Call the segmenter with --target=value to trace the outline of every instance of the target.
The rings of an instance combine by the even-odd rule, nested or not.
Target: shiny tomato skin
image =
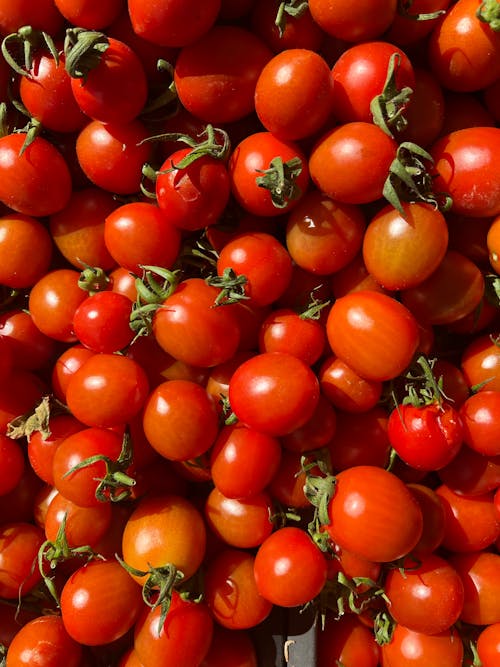
[[[498,412],[500,404],[500,391],[490,390],[487,384],[483,390],[468,397],[459,409],[464,425],[464,440],[467,445],[479,453],[486,456],[495,456],[500,455],[498,424]]]
[[[41,574],[38,568],[32,566],[36,561],[38,551],[44,541],[44,534],[41,528],[25,521],[4,521],[0,525],[0,596],[8,600],[16,600],[22,595],[27,595],[41,580]]]
[[[381,2],[370,0],[363,0],[354,6],[341,2],[334,2],[322,0],[311,0],[309,7],[313,18],[326,33],[346,42],[363,42],[381,36],[390,26],[396,15],[397,3],[393,0],[385,0]]]
[[[452,198],[451,211],[468,217],[477,218],[499,215],[500,211],[500,178],[497,168],[496,157],[500,149],[500,127],[468,127],[454,131],[439,138],[428,150],[434,162],[432,171],[435,175],[434,187],[436,192],[447,192]]]
[[[112,21],[118,16],[123,6],[122,0],[112,0],[104,4],[99,3],[87,0],[79,0],[77,3],[72,0],[54,0],[56,6],[60,12],[66,19],[70,23],[84,28],[97,30],[107,28]]]
[[[361,290],[356,292],[349,293],[335,301],[329,312],[326,325],[328,341],[334,353],[362,377],[371,380],[384,381],[395,377],[404,371],[410,363],[419,343],[419,333],[416,319],[406,307],[390,296],[371,290]],[[397,341],[393,338],[396,331],[398,336]]]
[[[102,291],[87,297],[79,306],[75,312],[73,319],[73,330],[80,343],[97,353],[111,353],[118,352],[124,349],[131,343],[135,333],[130,325],[130,320],[132,305],[127,296],[111,291]]]
[[[415,406],[408,404],[400,405],[390,413],[388,427],[388,433],[392,445],[402,460],[414,468],[425,470],[437,470],[448,464],[458,452],[463,442],[463,429],[462,420],[458,411],[449,403]]]
[[[460,367],[463,373],[469,388],[475,387],[475,391],[496,391],[500,389],[500,349],[496,342],[496,337],[492,336],[488,332],[479,336],[474,337],[465,347],[462,352],[460,362]]]
[[[83,645],[94,646],[111,643],[124,635],[131,629],[143,608],[142,598],[140,589],[117,560],[93,560],[75,571],[66,581],[63,587],[60,598],[61,615],[67,632],[76,641]]]
[[[334,355],[329,355],[323,359],[318,371],[318,377],[323,394],[334,407],[345,412],[354,413],[364,413],[375,407],[381,398],[383,386],[382,382],[375,380],[368,380],[359,376],[349,365]]]
[[[47,228],[37,218],[19,213],[11,213],[0,217],[0,283],[13,289],[18,289],[30,287],[36,283],[49,269],[53,254],[53,243]],[[36,245],[37,253],[31,251]],[[30,262],[26,261],[29,256]]]
[[[483,667],[495,667],[495,666],[500,658],[500,622],[491,624],[482,629],[477,639],[476,645],[479,658]]]
[[[397,623],[390,642],[382,646],[381,650],[382,664],[386,667],[444,667],[461,667],[464,653],[463,643],[457,630],[453,628],[434,635],[429,635],[412,631]]]
[[[313,317],[302,316],[292,309],[282,309],[274,308],[261,324],[259,335],[259,352],[288,352],[298,357],[311,366],[319,360],[325,350],[326,336],[323,324]]]
[[[482,626],[498,623],[500,619],[500,584],[499,569],[500,557],[498,553],[486,550],[467,553],[454,554],[449,555],[449,561],[462,578],[465,593],[464,604],[460,618],[465,623]]]
[[[354,466],[337,474],[334,494],[329,502],[328,511],[331,522],[325,527],[334,542],[342,548],[375,562],[388,562],[407,555],[417,543],[423,531],[423,519],[420,507],[405,484],[394,474],[376,466]],[[383,534],[384,540],[377,539]]]
[[[485,456],[469,447],[464,443],[455,458],[446,466],[437,472],[441,481],[455,492],[461,494],[474,496],[494,490],[500,485],[500,456]]]
[[[436,551],[441,544],[444,537],[445,523],[445,513],[443,505],[440,498],[435,491],[423,483],[413,483],[409,482],[408,487],[419,505],[423,516],[423,531],[419,540],[411,553],[418,558],[422,558]]]
[[[232,376],[229,385],[229,398],[232,409],[241,422],[250,427],[275,436],[283,436],[304,425],[314,412],[319,399],[319,383],[311,368],[298,358],[288,353],[275,352],[257,354],[241,364]]]

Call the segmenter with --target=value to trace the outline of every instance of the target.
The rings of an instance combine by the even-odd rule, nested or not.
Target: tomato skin
[[[62,523],[65,518],[65,535],[70,548],[85,546],[95,547],[110,529],[112,518],[112,508],[111,503],[104,503],[91,507],[80,507],[57,492],[49,503],[45,517],[44,526],[46,538],[51,542],[55,542]]]
[[[41,580],[41,574],[37,567],[33,567],[40,547],[44,541],[44,534],[41,528],[30,523],[22,521],[5,521],[0,524],[0,597],[10,600],[17,600],[19,596],[28,594]]]
[[[118,639],[131,629],[143,608],[142,598],[140,589],[130,577],[120,563],[115,560],[106,561],[94,560],[76,570],[66,581],[63,587],[60,598],[61,615],[67,632],[73,639],[81,644],[92,646],[107,644]]]
[[[253,32],[259,36],[275,53],[291,48],[302,48],[320,52],[325,40],[325,33],[313,19],[308,7],[296,16],[287,15],[284,29],[280,31],[276,23],[276,17],[279,6],[277,2],[269,2],[265,0],[249,0],[250,10],[250,20]],[[223,4],[229,0],[223,0]]]
[[[482,630],[477,639],[477,650],[479,658],[483,667],[495,667],[500,657],[500,623],[493,623]]]
[[[298,357],[311,366],[317,362],[324,352],[326,341],[326,335],[323,325],[316,319],[303,316],[291,309],[280,309],[276,308],[271,313],[262,323],[259,335],[259,352],[288,352]]]
[[[232,376],[229,385],[229,398],[232,409],[241,422],[252,428],[276,436],[283,436],[304,425],[313,414],[319,399],[319,383],[311,368],[298,358],[287,353],[277,352],[270,352],[257,354],[241,364]]]
[[[316,407],[311,417],[303,426],[280,438],[281,443],[283,448],[291,452],[298,452],[302,453],[323,447],[332,439],[336,429],[336,411],[321,392]]]
[[[153,611],[146,607],[138,619],[134,629],[134,649],[141,662],[149,667],[198,667],[208,652],[212,637],[214,623],[209,610],[204,602],[195,602],[184,599],[174,590],[169,610],[163,627],[159,630],[159,619],[161,611],[159,606]]]
[[[388,295],[369,290],[360,290],[346,295],[336,300],[329,312],[326,325],[328,341],[334,353],[362,377],[369,380],[384,381],[395,377],[403,372],[410,363],[419,343],[418,325],[414,317],[406,307]],[[398,342],[394,341],[394,332],[398,332]]]
[[[268,131],[252,133],[243,138],[234,148],[230,156],[228,164],[232,193],[240,205],[247,211],[258,216],[278,216],[286,213],[293,209],[309,186],[309,171],[306,156],[300,147],[293,142],[279,139]],[[286,200],[283,206],[278,207],[273,203],[271,192],[266,188],[260,187],[256,180],[262,172],[270,168],[272,160],[278,157],[282,159],[283,164],[298,158],[300,162],[300,172],[294,180],[294,185],[296,189],[294,196]]]
[[[415,75],[410,59],[399,47],[384,41],[374,42],[365,42],[352,46],[345,51],[334,64],[331,71],[333,83],[333,116],[342,123],[360,121],[369,123],[373,122],[373,117],[370,107],[372,100],[383,92],[390,60],[393,54],[398,54],[399,60],[395,71],[396,85],[399,90],[405,87],[415,88]]]
[[[500,389],[500,349],[496,343],[496,338],[487,333],[473,338],[465,347],[461,354],[460,367],[464,375],[466,381],[469,388],[477,387],[476,391],[496,391]]]
[[[327,563],[324,555],[305,530],[289,526],[277,530],[268,537],[260,546],[255,557],[254,568],[254,575],[259,593],[274,604],[285,607],[296,607],[311,601],[320,593],[326,581],[327,573]]]
[[[434,183],[435,192],[448,192],[453,201],[451,208],[452,212],[475,218],[500,215],[500,177],[497,170],[496,157],[500,148],[500,127],[469,127],[452,132],[439,138],[428,150],[434,160],[433,173],[436,177]]]
[[[71,23],[84,28],[97,30],[107,27],[117,17],[121,10],[123,5],[122,0],[112,0],[104,5],[93,0],[80,0],[76,3],[71,0],[53,0],[60,13]]]
[[[341,548],[352,552],[368,560],[378,562],[389,562],[408,554],[417,543],[423,531],[423,519],[421,510],[408,488],[396,475],[376,466],[355,466],[339,472],[336,478],[335,492],[329,503],[328,511],[331,522],[325,528],[335,543]],[[384,530],[384,541],[376,540],[379,530]]]
[[[445,88],[458,91],[474,91],[482,89],[495,82],[500,75],[500,36],[491,26],[480,20],[476,13],[480,6],[479,0],[459,0],[448,11],[431,33],[428,46],[429,64]]]
[[[79,306],[75,312],[73,319],[73,329],[78,341],[97,353],[113,353],[124,349],[131,343],[135,334],[130,325],[130,320],[132,305],[127,296],[110,291],[102,291],[87,297]]]
[[[40,221],[33,217],[19,213],[13,213],[0,217],[0,284],[16,289],[31,287],[48,271],[53,253],[53,244],[47,229]],[[38,252],[33,256],[32,250],[36,245]],[[31,261],[26,261],[29,256]]]
[[[500,485],[500,456],[490,457],[483,455],[463,444],[455,458],[446,466],[438,472],[441,481],[457,493],[465,495],[479,495],[495,489]]]
[[[6,657],[6,664],[10,667],[22,667],[23,665],[35,667],[80,667],[82,656],[82,646],[68,635],[66,631],[61,617],[57,615],[46,615],[37,617],[27,622],[18,632],[9,646]]]
[[[56,35],[63,27],[63,18],[57,9],[53,0],[42,0],[35,6],[31,7],[31,3],[26,4],[23,0],[17,0],[14,3],[9,0],[3,0],[0,5],[0,30],[4,36],[16,32],[23,26],[30,25],[36,29],[42,30],[51,35]]]
[[[0,471],[0,495],[4,495],[14,490],[14,489],[20,481],[23,475],[25,467],[25,460],[23,450],[18,442],[5,435],[0,432],[0,459],[2,462],[2,467]]]
[[[397,3],[393,0],[385,0],[381,2],[370,0],[363,0],[354,7],[341,2],[333,2],[326,0],[311,0],[309,7],[312,17],[326,33],[346,42],[363,42],[381,36],[391,24],[395,17]]]
[[[71,194],[72,183],[69,168],[62,154],[47,140],[40,136],[36,137],[20,156],[20,152],[26,138],[26,133],[13,133],[0,137],[0,201],[16,212],[35,217],[43,217],[61,210],[67,203]]]
[[[261,39],[249,30],[236,25],[215,25],[192,44],[185,46],[181,49],[174,66],[174,82],[181,104],[192,114],[208,123],[219,125],[240,120],[254,111],[254,97],[256,82],[264,66],[274,54]],[[227,53],[231,53],[231,59],[227,58]]]
[[[453,628],[434,635],[428,635],[410,630],[399,624],[396,624],[391,641],[381,647],[382,664],[386,667],[444,667],[461,667],[464,653],[463,643],[457,630]]]
[[[382,395],[382,382],[375,380],[368,380],[359,376],[349,365],[334,355],[329,355],[323,361],[319,369],[318,376],[322,392],[334,407],[346,412],[359,413],[364,413],[376,406]]]
[[[150,394],[144,406],[143,415],[143,426],[146,437],[153,448],[168,460],[188,460],[202,455],[212,446],[218,433],[218,412],[212,397],[208,395],[206,389],[195,382],[187,380],[169,380],[157,386]]]
[[[51,384],[53,392],[57,399],[61,400],[61,402],[66,403],[66,393],[68,384],[71,377],[83,364],[89,358],[95,354],[95,353],[78,343],[71,345],[61,353],[55,362],[52,368],[51,379]]]
[[[499,436],[497,417],[498,411],[500,404],[500,391],[488,390],[486,385],[484,389],[476,394],[470,395],[461,406],[460,411],[464,424],[464,439],[467,445],[479,453],[486,456],[495,456],[500,455],[500,447],[498,442]]]
[[[445,522],[445,511],[441,499],[434,490],[424,484],[414,483],[409,482],[407,485],[420,507],[423,517],[423,532],[411,554],[418,558],[421,558],[431,554],[440,546],[444,538]]]
[[[355,121],[339,125],[326,132],[316,143],[309,155],[309,168],[311,179],[318,189],[336,201],[349,204],[364,204],[376,201],[382,197],[384,184],[389,172],[389,168],[395,157],[397,146],[396,142],[375,125],[367,122]]]
[[[472,553],[451,554],[448,559],[453,567],[457,570],[463,581],[465,595],[463,609],[460,618],[463,622],[475,625],[487,625],[498,623],[500,619],[500,605],[499,592],[500,588],[499,571],[500,556],[497,552],[482,551],[470,552]]]
[[[40,402],[43,396],[48,392],[48,388],[38,375],[31,371],[20,369],[14,369],[8,377],[8,381],[0,384],[0,432],[6,435],[9,423],[16,418],[32,411]]]
[[[333,667],[339,663],[347,667],[376,667],[379,663],[379,648],[370,629],[360,622],[355,614],[347,613],[337,619],[331,614],[327,614],[325,628],[318,636],[318,667]]]
[[[414,406],[410,404],[400,405],[392,411],[389,418],[388,429],[389,438],[393,447],[403,461],[414,468],[421,470],[437,470],[448,464],[458,452],[462,444],[463,438],[463,429],[462,420],[457,410],[450,404],[445,402],[440,405],[436,403],[422,406]]]
[[[93,355],[76,371],[69,381],[66,395],[67,405],[74,416],[87,426],[107,428],[123,424],[135,416],[142,408],[149,392],[149,384],[146,373],[138,363],[122,355],[101,353]]]
[[[145,202],[132,202],[115,208],[106,216],[104,224],[104,240],[107,248],[116,263],[122,267],[138,275],[141,273],[140,265],[160,266],[171,269],[179,252],[181,240],[181,233],[162,212],[158,206]],[[147,234],[143,233],[147,228]]]

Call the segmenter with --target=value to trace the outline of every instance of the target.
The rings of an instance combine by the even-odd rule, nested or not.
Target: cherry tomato
[[[383,386],[379,380],[368,380],[359,376],[349,365],[334,355],[329,355],[323,361],[319,369],[318,376],[322,392],[334,407],[346,412],[365,413],[375,407],[381,398]]]
[[[336,663],[349,667],[376,667],[379,663],[379,647],[375,640],[373,633],[353,614],[347,613],[337,619],[331,614],[327,614],[324,629],[318,635],[318,667],[334,667]]]
[[[451,564],[457,571],[462,579],[465,594],[463,607],[460,618],[464,623],[483,626],[498,623],[500,618],[500,609],[499,592],[500,584],[498,567],[500,560],[500,555],[486,550],[469,553],[451,554],[448,559]]]
[[[97,353],[112,353],[125,349],[131,342],[135,335],[130,323],[132,305],[127,296],[110,291],[102,291],[87,297],[78,307],[73,316],[73,330],[80,343]]]
[[[112,519],[112,507],[110,503],[104,503],[91,507],[82,507],[72,502],[57,492],[47,507],[44,529],[47,540],[53,543],[57,540],[59,530],[64,521],[65,538],[70,549],[77,547],[95,547],[104,536],[110,528]]]
[[[364,0],[353,7],[344,2],[334,3],[323,0],[310,0],[309,7],[312,17],[326,33],[346,42],[360,42],[369,40],[382,35],[390,26],[396,15],[397,3],[393,0],[385,0],[379,3],[372,0]]]
[[[381,656],[385,667],[426,667],[442,665],[449,667],[461,667],[464,653],[463,643],[458,632],[454,627],[434,635],[430,635],[414,631],[396,623],[390,642],[385,644],[381,648]]]
[[[432,554],[441,544],[444,538],[445,516],[444,508],[441,499],[434,490],[424,484],[414,483],[408,483],[408,488],[419,504],[423,517],[423,529],[421,537],[412,551],[412,555],[419,558]]]
[[[462,353],[461,360],[461,368],[469,388],[474,388],[475,391],[497,391],[500,387],[500,349],[496,341],[496,336],[489,334],[484,334],[473,338],[465,347]]]
[[[41,528],[30,523],[13,521],[5,522],[0,523],[0,596],[8,600],[16,600],[23,595],[27,595],[41,580],[41,574],[36,565],[37,552],[44,541],[44,534]]]
[[[11,667],[19,667],[31,665],[44,665],[44,667],[80,667],[83,653],[82,646],[67,633],[60,615],[42,615],[30,620],[17,632],[8,649],[5,662]]]
[[[498,444],[497,421],[496,415],[500,401],[500,392],[485,387],[484,390],[470,396],[466,399],[460,408],[460,412],[464,426],[464,440],[467,445],[482,455],[491,456],[495,456],[500,455],[500,448]]]
[[[76,3],[71,0],[53,0],[56,6],[60,12],[68,22],[83,28],[98,30],[107,27],[119,14],[123,6],[122,0],[112,0],[104,4],[97,3],[93,0],[80,0]]]
[[[494,667],[500,656],[500,623],[493,623],[482,630],[477,639],[477,650],[479,658],[483,667]]]
[[[53,251],[52,241],[46,226],[36,218],[20,213],[13,213],[0,217],[0,284],[15,289],[31,287],[48,271],[52,259]],[[36,245],[38,252],[33,255],[32,250]]]

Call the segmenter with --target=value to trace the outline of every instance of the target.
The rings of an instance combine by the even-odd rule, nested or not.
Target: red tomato
[[[231,408],[241,422],[250,427],[275,436],[283,436],[304,425],[313,414],[319,399],[319,383],[311,368],[298,358],[288,353],[275,352],[257,354],[241,364],[230,379],[229,390],[229,397]]]
[[[375,640],[373,632],[362,623],[355,614],[347,613],[337,619],[331,614],[327,614],[324,628],[318,635],[318,667],[333,667],[339,663],[347,667],[377,667],[379,663],[379,647]]]
[[[405,484],[394,474],[378,467],[365,465],[348,468],[337,474],[334,494],[329,502],[328,509],[330,523],[325,527],[334,542],[342,548],[375,562],[388,562],[407,555],[417,543],[423,531],[423,516],[418,504]],[[377,539],[377,535],[385,535],[383,540]]]
[[[396,16],[397,2],[393,0],[386,0],[379,2],[372,0],[363,0],[354,6],[341,2],[330,2],[326,0],[311,0],[308,5],[313,18],[325,32],[341,40],[348,42],[360,42],[370,40],[383,34],[389,27]]]
[[[132,304],[127,296],[110,291],[103,291],[89,296],[79,305],[73,317],[73,330],[80,343],[97,353],[113,353],[124,349],[131,343],[135,334],[130,325],[130,320],[132,309]]]
[[[316,407],[311,417],[304,425],[281,437],[280,440],[283,447],[290,452],[298,452],[300,453],[322,448],[330,442],[334,435],[336,430],[336,412],[332,406],[321,392]]]
[[[118,354],[107,354],[103,353],[93,355],[73,374],[69,381],[66,395],[67,405],[76,418],[86,425],[106,428],[122,424],[130,420],[142,409],[149,392],[149,385],[146,373],[139,364],[132,359]]]
[[[457,493],[467,495],[479,495],[495,489],[500,485],[500,456],[490,457],[483,455],[463,444],[455,458],[446,466],[438,472],[440,479],[450,488]]]
[[[485,456],[495,456],[500,455],[498,420],[497,416],[500,404],[500,391],[489,389],[487,385],[483,390],[468,397],[459,409],[464,425],[464,441],[472,449]]]
[[[143,604],[140,589],[117,560],[94,560],[81,567],[67,579],[61,593],[60,604],[62,619],[67,632],[77,643],[93,646],[107,644],[125,635],[133,626],[143,608]]]
[[[319,320],[306,314],[301,314],[291,309],[281,309],[275,308],[262,322],[259,335],[259,352],[287,352],[296,356],[309,365],[315,364],[323,354],[326,342],[326,333],[323,325]]]
[[[158,206],[147,202],[133,202],[116,207],[108,213],[104,225],[104,241],[110,254],[118,265],[137,275],[141,274],[141,265],[148,265],[172,268],[179,252],[181,240],[181,233],[162,212]]]
[[[68,22],[83,28],[98,30],[107,27],[119,14],[123,6],[123,0],[112,0],[105,3],[100,3],[95,0],[79,0],[75,3],[74,0],[54,0],[55,5]]]
[[[370,122],[349,122],[335,127],[324,134],[316,143],[309,155],[309,168],[311,179],[318,189],[336,201],[348,204],[364,204],[376,201],[382,197],[384,185],[391,165],[396,156],[397,143],[381,129]]]
[[[298,145],[292,142],[279,139],[269,132],[255,132],[246,136],[234,147],[229,160],[229,171],[232,193],[244,210],[259,216],[273,216],[285,214],[295,207],[309,186],[309,171],[306,156]]]
[[[472,553],[454,554],[449,555],[449,562],[457,571],[462,579],[465,595],[464,604],[460,618],[464,623],[483,626],[498,623],[500,619],[500,583],[499,572],[500,554],[487,551],[477,551]]]
[[[482,629],[477,639],[477,651],[482,667],[495,667],[495,666],[500,658],[500,622],[498,623],[494,623]]]
[[[379,380],[368,380],[360,376],[346,363],[334,355],[330,355],[323,360],[318,372],[318,376],[322,392],[334,407],[346,412],[359,413],[365,413],[375,407],[381,398],[383,386]]]
[[[0,317],[0,335],[9,342],[15,361],[15,367],[35,371],[45,371],[54,359],[58,350],[56,342],[51,338],[42,333],[35,324],[31,315],[27,310],[15,309],[4,312]]]
[[[486,20],[486,12],[479,0],[459,0],[449,9],[444,17],[431,32],[428,48],[430,66],[444,87],[451,90],[466,91],[474,91],[482,89],[496,81],[500,75],[500,36]]]
[[[53,249],[52,241],[46,227],[38,219],[19,213],[13,213],[0,217],[0,283],[13,289],[32,287],[48,270],[52,259]],[[32,251],[33,247],[37,247],[38,252],[34,255]],[[26,261],[29,256],[31,261]]]
[[[96,354],[78,343],[68,347],[65,351],[60,354],[52,368],[51,379],[51,384],[53,392],[57,399],[66,404],[66,392],[69,381],[72,376],[83,364],[86,360]]]
[[[350,293],[336,300],[329,313],[326,326],[328,341],[334,353],[362,377],[371,380],[385,381],[401,374],[409,365],[418,346],[419,336],[417,322],[409,310],[394,298],[368,289]]]
[[[444,537],[445,521],[445,511],[441,499],[434,490],[424,484],[414,483],[408,483],[408,487],[419,505],[423,516],[423,532],[417,544],[412,551],[412,555],[419,558],[432,554],[441,544]]]
[[[203,34],[195,41],[185,46],[181,49],[174,66],[174,82],[177,94],[182,105],[195,116],[208,123],[217,124],[232,122],[243,118],[254,111],[254,96],[256,83],[264,65],[271,59],[273,53],[261,39],[250,31],[237,25],[217,24]],[[202,2],[203,6],[211,4]],[[226,57],[229,52],[231,57]]]
[[[41,528],[30,523],[13,521],[5,522],[0,523],[0,596],[8,600],[17,600],[21,596],[27,595],[41,580],[41,573],[36,566],[36,560],[39,549],[44,541],[44,534]]]
[[[465,347],[462,352],[461,359],[461,368],[469,388],[474,388],[475,391],[498,391],[500,388],[500,348],[497,344],[496,337],[489,334],[483,334],[472,339]]]
[[[413,631],[396,623],[390,642],[382,645],[381,650],[381,655],[384,667],[443,667],[461,667],[464,653],[463,643],[457,630],[453,628],[434,635],[429,635]]]
[[[82,646],[67,633],[60,615],[43,615],[30,620],[18,631],[8,648],[5,662],[11,667],[19,667],[31,665],[42,665],[46,667],[80,667],[83,654]]]
[[[10,423],[15,419],[27,414],[31,414],[42,398],[49,391],[46,385],[35,372],[19,369],[15,369],[0,386],[0,433],[7,434],[7,430]]]
[[[190,380],[169,380],[157,386],[150,394],[145,403],[143,411],[143,427],[147,440],[156,451],[168,460],[181,461],[199,457],[208,450],[214,442],[219,430],[218,412],[213,400],[204,387]]]
[[[250,20],[253,32],[261,37],[266,44],[276,53],[286,49],[295,48],[304,48],[319,52],[325,40],[325,33],[311,16],[308,6],[301,7],[301,11],[295,12],[293,6],[285,5],[283,14],[279,15],[280,8],[279,3],[266,0],[249,0],[248,3],[251,7],[250,12]],[[223,7],[225,3],[233,5],[232,0],[223,0]]]
[[[95,547],[111,527],[112,515],[112,504],[104,503],[91,507],[82,507],[72,502],[57,492],[50,501],[45,517],[44,529],[47,540],[52,543],[56,542],[59,532],[64,521],[65,538],[70,549],[81,547]]]
[[[50,215],[63,209],[70,197],[72,184],[69,168],[64,158],[57,148],[45,138],[38,136],[21,152],[27,133],[20,132],[5,135],[0,138],[0,201],[16,212],[29,216],[40,217]]]
[[[0,31],[5,35],[17,32],[23,26],[29,25],[36,29],[45,31],[50,35],[56,35],[63,27],[64,21],[53,0],[41,0],[37,5],[32,7],[26,4],[24,0],[3,0],[0,4]]]
[[[4,495],[14,490],[14,489],[20,481],[23,475],[25,467],[25,459],[23,450],[18,442],[5,435],[0,432],[0,459],[2,462],[2,466],[0,470],[0,495]]]
[[[451,211],[456,213],[475,218],[498,215],[500,211],[500,177],[497,170],[496,157],[500,148],[500,127],[471,127],[452,132],[440,138],[430,147],[429,152],[433,158],[435,177],[434,186],[435,190],[449,193],[452,199]]]

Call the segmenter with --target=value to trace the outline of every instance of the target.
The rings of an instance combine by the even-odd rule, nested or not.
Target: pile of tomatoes
[[[500,6],[497,0],[67,0],[0,0],[0,463],[0,656],[7,667],[258,667],[256,632],[276,609],[312,609],[317,616],[317,667],[492,667],[500,665],[500,70]]]

